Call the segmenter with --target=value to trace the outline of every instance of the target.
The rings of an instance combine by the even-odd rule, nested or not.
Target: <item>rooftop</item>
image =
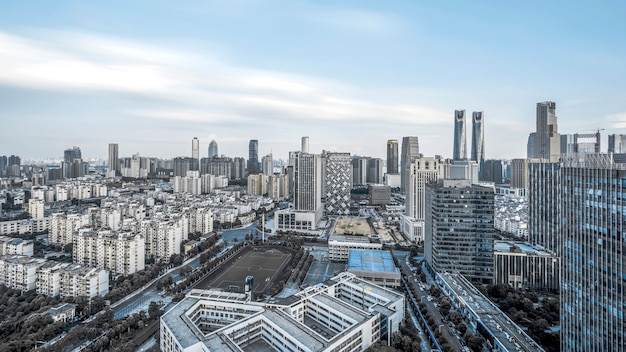
[[[372,271],[376,272],[399,273],[399,269],[395,265],[390,253],[389,251],[369,250],[351,250],[349,256],[347,271]]]
[[[511,253],[523,253],[529,255],[534,255],[551,256],[551,254],[544,249],[540,247],[532,245],[526,242],[516,241],[494,241],[494,252]]]

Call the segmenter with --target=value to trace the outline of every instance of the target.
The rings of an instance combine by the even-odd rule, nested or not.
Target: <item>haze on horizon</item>
[[[168,2],[111,1],[100,3],[69,1],[6,2],[0,12],[0,154],[37,158],[60,157],[68,146],[79,146],[85,158],[106,158],[108,143],[119,143],[120,156],[140,155],[170,158],[191,155],[191,138],[200,137],[201,156],[205,157],[210,139],[218,141],[220,154],[247,157],[248,140],[259,139],[259,155],[273,153],[275,159],[286,159],[288,151],[299,149],[300,136],[310,136],[310,151],[333,150],[384,158],[386,140],[418,135],[422,154],[451,156],[454,109],[485,112],[485,158],[524,158],[528,134],[535,129],[535,103],[548,100],[556,101],[560,133],[590,132],[603,127],[602,151],[606,151],[607,133],[626,133],[626,48],[623,44],[625,3],[614,1],[587,3],[547,3],[536,1],[513,3],[452,1],[443,3],[351,1],[339,2],[239,0],[226,2],[212,1]]]

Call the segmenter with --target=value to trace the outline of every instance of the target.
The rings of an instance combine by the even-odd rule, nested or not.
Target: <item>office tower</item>
[[[258,140],[250,140],[249,145],[249,155],[247,169],[247,174],[258,174],[260,170],[259,164],[258,149]]]
[[[199,170],[199,149],[200,151],[199,143],[199,139],[195,136],[192,140],[192,157],[195,161],[192,167],[192,170]]]
[[[537,103],[536,116],[536,129],[534,145],[534,158],[540,158],[548,160],[551,162],[557,162],[560,158],[561,151],[560,146],[561,141],[557,126],[557,117],[555,113],[556,106],[555,102],[547,101],[543,102]]]
[[[383,184],[383,160],[379,158],[371,158],[367,160],[367,183],[374,184]]]
[[[574,135],[570,134],[561,134],[560,137],[560,153],[563,154],[570,154],[575,153],[575,146]]]
[[[5,172],[7,168],[8,163],[8,159],[7,157],[3,155],[4,156],[0,156],[0,177],[5,176]]]
[[[537,163],[542,161],[542,159],[532,158],[527,158],[523,159],[511,159],[511,171],[510,184],[512,188],[521,188],[528,189],[529,185],[528,182],[528,178],[529,170],[528,165],[531,163]]]
[[[358,157],[354,156],[352,160],[352,164],[353,176],[352,181],[353,185],[367,185],[367,173],[368,157]]]
[[[73,146],[73,147],[64,151],[64,162],[68,163],[72,163],[76,159],[82,159],[81,152],[80,148],[75,146]]]
[[[309,153],[309,137],[307,136],[303,137],[302,136],[301,147],[301,152],[305,153]]]
[[[208,157],[210,158],[217,157],[218,155],[218,145],[216,141],[214,140],[212,140],[209,145],[208,152]]]
[[[293,193],[295,210],[301,211],[318,212],[321,208],[321,185],[322,181],[321,168],[321,160],[320,155],[298,152],[294,152],[294,189]]]
[[[608,153],[626,153],[626,135],[624,134],[613,134],[608,136]],[[1,166],[0,169],[1,171]]]
[[[424,157],[416,159],[411,165],[409,181],[406,196],[406,211],[401,223],[402,231],[409,240],[414,243],[420,243],[424,241],[425,196],[425,189],[427,184],[445,177],[446,163],[439,159],[431,157]]]
[[[560,230],[559,226],[560,220],[559,188],[561,184],[559,163],[540,162],[536,158],[537,162],[528,163],[528,216],[529,220],[528,227],[529,237],[528,239],[531,244],[540,246],[554,254],[560,255]]]
[[[484,163],[481,169],[482,176],[481,181],[489,182],[493,182],[496,184],[503,184],[503,173],[504,165],[502,160],[487,159]]]
[[[472,117],[472,142],[471,155],[470,160],[476,161],[481,167],[484,161],[484,119],[483,112],[473,112]]]
[[[274,170],[273,161],[273,157],[271,153],[262,158],[262,170],[265,175],[269,176],[273,174],[273,168]]]
[[[527,158],[534,158],[534,151],[535,137],[536,133],[532,132],[534,133],[530,133],[528,138],[527,145]]]
[[[409,178],[410,166],[413,161],[419,157],[419,146],[418,137],[412,136],[407,137],[403,137],[402,141],[401,152],[400,168],[401,182],[401,193],[405,194],[408,188],[407,186]]]
[[[426,186],[425,206],[425,245],[424,249],[426,264],[431,272],[438,273],[448,272],[461,274],[470,281],[488,284],[493,282],[494,275],[493,271],[494,267],[493,247],[494,235],[494,188],[485,187],[471,184],[469,180],[440,179],[436,184],[430,184]]]
[[[392,139],[387,141],[387,174],[398,174],[398,140]]]
[[[453,156],[453,160],[463,160],[467,159],[466,144],[466,127],[465,110],[455,110],[454,123],[454,133]]]
[[[120,175],[120,169],[118,155],[119,152],[117,143],[111,143],[109,144],[108,155],[108,164],[109,170],[114,172],[116,176]]]
[[[474,161],[468,160],[453,160],[449,167],[449,178],[454,179],[463,179],[470,180],[470,183],[479,183],[479,175],[480,167],[478,163]]]
[[[328,153],[324,156],[326,165],[324,174],[325,210],[327,215],[350,215],[350,200],[352,185],[352,170],[350,153]]]
[[[562,241],[561,314],[561,350],[577,352],[626,351],[626,273],[625,269],[626,257],[624,228],[626,230],[626,201],[623,195],[626,190],[626,164],[614,160],[612,154],[589,154],[585,156],[573,156],[562,161],[561,170],[561,185],[558,189],[562,207],[560,212]]]

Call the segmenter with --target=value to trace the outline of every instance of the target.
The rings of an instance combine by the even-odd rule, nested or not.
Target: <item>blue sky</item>
[[[535,103],[551,99],[556,102],[560,133],[588,132],[603,127],[603,151],[608,133],[626,133],[626,47],[624,43],[626,6],[620,2],[556,1],[552,2],[448,1],[235,1],[2,1],[0,9],[0,155],[17,154],[26,157],[60,157],[65,147],[80,146],[85,157],[106,157],[108,142],[120,143],[120,156],[134,155],[168,157],[191,155],[191,138],[198,136],[203,157],[212,138],[218,142],[220,155],[247,156],[248,139],[259,139],[259,153],[285,159],[289,150],[298,150],[301,136],[309,135],[311,151],[333,150],[384,158],[386,140],[415,134],[420,139],[420,151],[426,155],[452,155],[453,110],[484,111],[486,158],[525,157],[527,135],[535,129]]]

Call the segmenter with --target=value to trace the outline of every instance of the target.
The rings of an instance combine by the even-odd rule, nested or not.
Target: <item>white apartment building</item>
[[[181,245],[182,241],[188,239],[188,218],[182,217],[172,218],[166,217],[162,219],[145,220],[141,222],[141,232],[145,240],[146,254],[154,257],[158,259],[163,259],[168,261],[171,255],[176,254],[180,254]]]
[[[4,256],[0,256],[0,284],[3,284],[8,287],[24,291],[28,291],[36,288],[37,269],[47,261],[45,259],[35,258],[17,255],[6,255]]]
[[[128,275],[132,274],[145,268],[145,240],[143,236],[127,232],[120,233],[108,230],[94,231],[88,228],[78,230],[79,231],[75,238],[73,253],[73,261],[76,263],[98,268],[109,270],[115,274]]]
[[[188,233],[196,233],[207,234],[213,231],[213,215],[211,209],[207,208],[200,207],[198,208],[192,208],[188,210],[187,215],[189,219],[188,224],[189,224]]]
[[[17,238],[13,238],[4,236],[0,236],[0,255],[13,255],[32,256],[34,252],[34,244],[32,240],[25,240]]]
[[[379,340],[396,332],[404,316],[405,307],[403,295],[396,291],[379,286],[348,273],[343,273],[322,284],[310,287],[299,293],[283,299],[274,299],[268,303],[249,301],[246,294],[212,291],[194,290],[177,305],[161,317],[160,340],[161,351],[231,351],[254,350],[277,351],[351,351],[364,351]]]
[[[35,199],[31,198],[30,200],[29,198],[29,213],[32,219],[40,219],[44,218],[44,200],[42,199]]]
[[[48,237],[48,243],[53,244],[65,245],[68,244],[73,243],[74,238],[74,234],[79,229],[85,225],[85,218],[80,214],[53,213],[50,222],[50,229]]]
[[[0,235],[6,235],[17,234],[22,235],[27,234],[40,233],[44,232],[48,230],[50,225],[50,218],[43,218],[41,219],[26,219],[20,220],[6,221],[0,222]]]
[[[109,274],[107,270],[83,266],[76,264],[70,264],[61,270],[60,295],[64,297],[70,297],[84,296],[88,297],[103,296],[109,291]]]

